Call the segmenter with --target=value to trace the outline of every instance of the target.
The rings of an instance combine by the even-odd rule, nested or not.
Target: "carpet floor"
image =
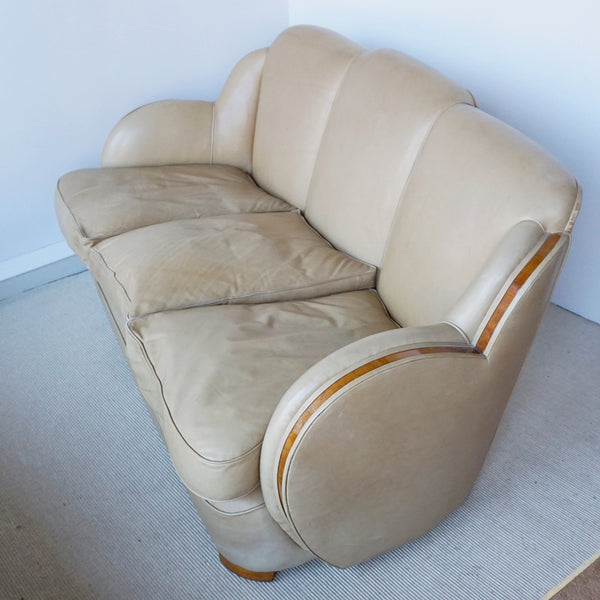
[[[0,303],[0,596],[1,600],[176,599],[301,599],[538,600],[600,549],[600,327],[553,305],[549,309],[502,422],[486,464],[466,502],[431,532],[403,547],[350,569],[339,570],[315,561],[278,574],[272,583],[246,582],[225,570],[173,469],[106,318],[88,272],[46,285]]]

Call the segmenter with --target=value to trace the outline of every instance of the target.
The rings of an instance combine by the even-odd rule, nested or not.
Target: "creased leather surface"
[[[198,494],[213,499],[231,499],[246,493],[259,483],[258,465],[261,441],[274,409],[289,386],[307,369],[330,352],[367,335],[398,327],[387,315],[375,291],[362,291],[335,295],[315,300],[251,305],[217,306],[159,313],[131,321],[128,326],[142,344],[145,356],[131,345],[130,359],[137,377],[150,405],[163,412],[165,435],[174,464],[187,486]],[[240,463],[232,474],[230,462]]]
[[[119,307],[117,311],[123,319],[164,310],[211,304],[254,303],[307,298],[374,286],[375,267],[354,260],[334,249],[308,226],[296,211],[227,216],[175,221],[135,230],[98,243],[90,254],[90,266],[111,305]]]
[[[90,245],[103,239],[141,227],[172,220],[238,213],[292,210],[290,205],[258,188],[248,175],[235,167],[218,165],[175,165],[168,166],[88,169],[71,172],[62,177],[58,183],[56,198],[57,211],[61,228],[75,252],[86,261]]]

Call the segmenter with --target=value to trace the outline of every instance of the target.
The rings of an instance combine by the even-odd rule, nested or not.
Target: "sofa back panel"
[[[404,326],[420,325],[445,319],[458,300],[483,269],[494,250],[510,229],[522,220],[537,221],[546,232],[569,231],[579,206],[579,189],[576,181],[546,152],[512,128],[470,106],[458,105],[442,114],[432,129],[418,157],[393,224],[378,283],[378,289],[393,318]]]
[[[261,78],[267,50],[261,49],[250,53],[239,61],[228,78],[220,95],[214,106],[212,163],[232,165],[249,172],[252,165],[252,153],[257,109]]]
[[[337,247],[364,261],[380,266],[388,232],[413,163],[431,127],[441,112],[459,102],[472,102],[471,94],[424,64],[392,50],[378,50],[361,55],[350,66],[334,103],[319,152],[306,206],[306,215],[309,222]]]
[[[269,48],[263,72],[257,115],[252,168],[253,176],[259,185],[272,194],[280,197],[300,208],[304,209],[315,160],[333,100],[349,65],[364,50],[360,46],[337,34],[311,26],[298,26],[287,30],[280,35]]]

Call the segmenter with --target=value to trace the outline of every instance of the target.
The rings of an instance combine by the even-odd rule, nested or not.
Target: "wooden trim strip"
[[[561,234],[556,233],[547,237],[543,244],[533,257],[528,262],[517,275],[503,296],[487,323],[476,344],[476,348],[483,353],[487,347],[492,336],[497,326],[519,291],[542,262],[556,245],[561,237]]]
[[[452,353],[481,354],[474,346],[431,346],[412,349],[403,350],[386,355],[365,363],[338,379],[317,396],[302,413],[297,420],[285,441],[279,460],[277,474],[277,480],[279,496],[282,502],[282,486],[284,469],[291,449],[300,432],[306,423],[319,407],[323,405],[334,394],[354,380],[380,367],[412,357],[431,354]]]
[[[222,564],[229,570],[239,576],[246,579],[265,582],[272,581],[275,576],[275,572],[258,572],[249,570],[230,561],[221,554],[219,554],[219,558]]]
[[[334,394],[354,380],[380,367],[411,357],[422,355],[442,353],[457,353],[482,354],[485,350],[498,324],[518,293],[536,269],[552,250],[561,238],[561,234],[556,233],[547,237],[540,248],[521,270],[517,275],[503,296],[487,323],[475,346],[432,346],[400,351],[386,355],[361,365],[337,380],[317,396],[298,418],[285,441],[279,460],[277,472],[277,483],[280,501],[282,501],[282,495],[283,475],[286,463],[292,447],[305,424],[316,411]]]

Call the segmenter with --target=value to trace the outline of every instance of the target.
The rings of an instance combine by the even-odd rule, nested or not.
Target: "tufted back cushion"
[[[547,232],[570,231],[579,205],[577,182],[547,153],[515,130],[473,107],[458,105],[447,110],[437,119],[416,161],[393,224],[378,283],[378,289],[393,318],[404,326],[415,326],[443,320],[487,262],[494,249],[515,225],[522,221],[535,221]]]
[[[263,189],[290,202],[303,210],[318,150],[331,107],[341,82],[351,62],[365,49],[337,34],[314,27],[298,26],[286,30],[276,39],[268,51],[262,77],[255,132],[252,166],[253,177]]]
[[[376,50],[357,57],[349,67],[333,105],[317,158],[306,208],[306,219],[338,248],[362,260],[380,266],[391,223],[415,159],[433,124],[441,112],[460,102],[472,102],[471,94],[424,64],[392,50]]]

